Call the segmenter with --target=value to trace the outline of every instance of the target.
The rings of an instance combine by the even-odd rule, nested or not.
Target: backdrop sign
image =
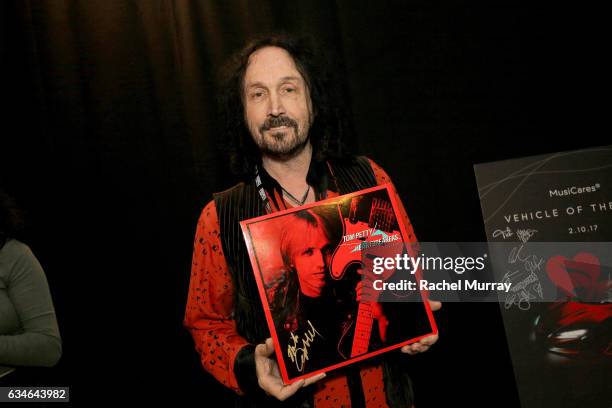
[[[546,303],[534,301],[538,293],[526,291],[524,299],[500,304],[521,402],[524,408],[573,406],[608,407],[612,405],[612,389],[609,385],[612,365],[612,289],[610,285],[611,268],[595,248],[612,240],[612,147],[600,147],[476,165],[475,170],[487,238],[490,242],[516,242],[505,256],[512,261],[504,272],[515,281],[552,280],[558,287],[560,295],[556,301]],[[580,252],[544,258],[530,242],[580,242]],[[592,243],[593,251],[589,251],[588,242]]]

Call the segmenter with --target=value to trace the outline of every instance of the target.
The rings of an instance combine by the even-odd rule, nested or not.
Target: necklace
[[[309,184],[301,200],[296,199],[294,196],[281,186],[281,188],[283,192],[286,196],[288,198],[299,206],[305,205],[304,204],[308,196],[310,190],[310,186]]]

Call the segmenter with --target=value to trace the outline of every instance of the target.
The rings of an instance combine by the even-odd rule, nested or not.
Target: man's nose
[[[269,105],[268,114],[272,116],[279,116],[285,114],[285,110],[282,101],[281,96],[276,93],[272,93],[270,98],[269,99]]]
[[[320,251],[316,251],[315,255],[314,253],[315,259],[315,263],[318,268],[323,269],[325,266],[325,259],[324,254]]]

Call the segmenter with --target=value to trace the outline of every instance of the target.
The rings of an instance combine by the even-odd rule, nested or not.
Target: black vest
[[[240,183],[225,191],[213,195],[220,225],[220,233],[224,254],[232,276],[234,287],[234,312],[233,317],[236,323],[237,332],[252,344],[262,343],[270,335],[239,221],[265,215],[264,204],[253,181],[246,183]],[[352,160],[328,161],[333,177],[333,182],[325,181],[323,184],[341,195],[376,186],[375,176],[367,158],[357,157]],[[412,403],[412,389],[409,377],[397,371],[400,367],[386,362],[394,359],[385,359],[384,370],[384,381],[388,404],[393,407],[410,407]],[[311,406],[312,401],[297,401],[292,397],[279,406]],[[253,401],[242,397],[239,406],[260,406]],[[277,405],[272,400],[265,405]],[[328,173],[321,177],[330,177]]]

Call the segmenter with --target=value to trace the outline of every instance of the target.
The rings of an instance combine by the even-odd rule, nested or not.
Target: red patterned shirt
[[[184,325],[191,333],[203,367],[219,381],[239,394],[244,394],[238,384],[234,369],[234,361],[240,349],[250,343],[237,333],[236,324],[232,318],[233,304],[233,284],[227,262],[223,253],[220,235],[220,227],[214,201],[210,201],[204,208],[197,224],[192,263],[190,283],[184,321]],[[351,407],[347,378],[341,370],[337,370],[315,384],[314,402],[316,408],[331,407]],[[383,384],[382,365],[363,365],[360,369],[364,398],[367,407],[387,407]],[[382,168],[370,160],[371,165],[378,185],[391,183],[391,179]],[[410,242],[415,240],[413,229],[406,212],[400,200],[400,215],[404,220]],[[327,191],[327,198],[337,196],[337,192]],[[289,202],[284,204],[290,209]]]

